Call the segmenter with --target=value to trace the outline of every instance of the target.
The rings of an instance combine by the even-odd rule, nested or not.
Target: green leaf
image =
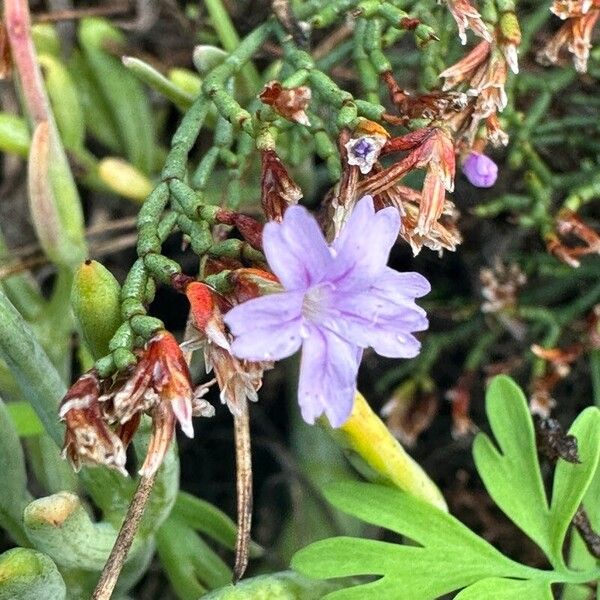
[[[533,581],[498,578],[495,577],[482,580],[466,588],[457,595],[454,600],[480,600],[484,599],[491,600],[521,600],[525,598],[528,600],[553,600],[550,584],[540,581]]]
[[[410,538],[423,546],[403,546],[385,542],[344,537],[332,538],[314,543],[296,554],[291,565],[307,576],[325,578],[365,575],[378,575],[384,578],[375,582],[335,592],[327,597],[335,600],[376,597],[396,598],[400,588],[404,597],[413,600],[428,600],[464,587],[481,579],[496,576],[531,578],[541,573],[509,560],[450,515],[404,492],[393,488],[363,483],[343,482],[327,488],[326,497],[336,507],[368,522],[391,530]],[[432,572],[440,575],[432,578]]]
[[[580,464],[573,464],[559,459],[555,472],[552,495],[551,511],[551,537],[553,557],[562,558],[562,548],[566,534],[575,513],[582,501],[598,467],[600,456],[600,410],[595,407],[589,407],[580,414],[571,427],[569,434],[574,435],[577,439]]]
[[[486,409],[499,450],[485,434],[479,434],[475,441],[473,451],[477,469],[490,495],[507,516],[541,547],[555,568],[564,569],[562,548],[566,534],[572,519],[591,481],[600,457],[600,410],[591,406],[579,416],[569,432],[577,438],[582,464],[573,464],[559,459],[555,472],[552,500],[550,507],[543,486],[535,441],[534,427],[524,395],[518,386],[509,377],[501,376],[494,379],[487,390]]]
[[[498,450],[488,436],[482,433],[477,436],[474,443],[473,452],[477,469],[489,493],[496,503],[510,519],[541,547],[548,556],[552,556],[552,546],[549,521],[550,513],[538,462],[533,423],[522,391],[509,377],[499,376],[492,380],[486,395],[486,412],[499,449]]]
[[[226,548],[234,551],[236,542],[237,526],[231,518],[211,503],[184,492],[179,491],[172,514],[191,528],[205,534]],[[257,543],[251,542],[250,555],[255,558],[263,554],[263,550]]]
[[[157,532],[157,549],[162,563],[173,588],[180,600],[196,600],[207,589],[214,589],[228,584],[232,578],[232,572],[220,557],[184,522],[171,516]]]
[[[38,436],[45,431],[43,425],[31,405],[24,401],[11,402],[6,405],[6,409],[19,436],[24,437]]]
[[[2,478],[2,493],[0,493],[0,524],[18,544],[30,545],[22,523],[22,514],[23,510],[31,498],[27,489],[27,476],[24,457],[19,438],[8,413],[7,406],[0,398],[0,474]]]
[[[303,574],[315,578],[335,578],[368,576],[372,579],[325,596],[330,600],[366,600],[372,598],[430,600],[461,589],[456,598],[503,600],[527,598],[531,600],[552,600],[552,583],[567,583],[566,590],[577,591],[580,584],[598,580],[600,573],[597,565],[587,561],[579,571],[567,569],[562,558],[562,543],[573,516],[582,501],[594,510],[594,521],[600,519],[598,482],[594,476],[599,470],[600,411],[595,408],[586,409],[575,422],[569,432],[578,439],[581,464],[573,465],[560,460],[556,470],[552,505],[548,505],[537,456],[533,423],[521,390],[508,377],[497,377],[489,387],[486,407],[498,448],[484,433],[477,437],[474,450],[477,467],[488,490],[506,514],[543,548],[556,570],[539,570],[519,564],[507,558],[450,515],[402,490],[367,483],[345,482],[326,487],[325,496],[335,507],[370,524],[387,529],[410,539],[404,545],[374,540],[340,537],[318,541],[298,552],[293,558],[292,566]]]

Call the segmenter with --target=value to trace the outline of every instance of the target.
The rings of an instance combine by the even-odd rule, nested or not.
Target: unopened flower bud
[[[463,172],[471,184],[477,187],[486,188],[492,187],[496,183],[498,172],[498,167],[494,161],[485,155],[475,152],[471,152],[465,160],[462,165]]]

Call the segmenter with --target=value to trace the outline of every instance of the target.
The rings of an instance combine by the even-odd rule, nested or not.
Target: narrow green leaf
[[[24,401],[11,402],[6,405],[6,409],[12,421],[17,433],[21,437],[27,437],[36,436],[45,431],[43,425],[36,414],[31,405]]]
[[[235,549],[237,527],[234,521],[222,511],[212,504],[185,492],[179,491],[172,514],[195,530],[203,533],[230,550]],[[251,543],[251,556],[256,557],[262,555],[263,551],[259,544]]]
[[[28,539],[22,524],[22,511],[30,499],[27,489],[27,476],[24,457],[18,436],[9,416],[5,403],[0,399],[0,474],[2,478],[2,492],[0,496],[0,524],[18,544],[28,545]]]
[[[553,600],[553,597],[550,584],[542,581],[520,580],[493,577],[482,580],[466,588],[457,595],[454,600],[522,600],[526,598],[529,600]]]
[[[147,63],[137,58],[130,56],[122,56],[123,65],[129,69],[135,76],[143,82],[163,95],[169,100],[179,109],[183,112],[189,109],[194,100],[194,96],[189,94]]]
[[[157,534],[157,549],[162,563],[166,571],[172,586],[180,600],[195,600],[207,589],[214,589],[228,584],[232,578],[232,572],[227,565],[198,535],[195,531],[177,518],[171,517],[162,525]]]
[[[533,540],[541,547],[548,556],[552,556],[552,544],[550,538],[549,510],[538,461],[533,423],[522,391],[508,376],[498,376],[491,383],[486,394],[486,410],[499,451],[486,434],[481,433],[476,437],[473,448],[474,459],[479,473],[488,491],[498,506]]]

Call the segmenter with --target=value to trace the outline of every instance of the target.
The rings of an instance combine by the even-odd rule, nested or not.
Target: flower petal
[[[380,332],[373,337],[371,345],[376,353],[382,356],[392,358],[413,358],[420,353],[421,343],[412,335],[408,333],[396,334],[387,332]]]
[[[428,321],[424,310],[415,304],[413,299],[399,294],[389,296],[374,287],[361,293],[351,294],[338,294],[335,305],[340,312],[338,318],[327,324],[345,339],[364,348],[369,346],[374,348],[378,354],[389,357],[406,358],[415,356],[419,352],[420,344],[410,333],[428,328]]]
[[[389,300],[393,302],[400,302],[408,298],[418,298],[428,294],[431,290],[431,286],[428,280],[417,272],[398,272],[390,268],[386,268],[382,274],[373,282],[372,289],[375,293],[385,296]]]
[[[278,325],[300,318],[304,292],[283,292],[266,295],[251,299],[235,306],[224,315],[224,321],[234,336],[247,333],[249,330]]]
[[[301,332],[302,320],[298,319],[281,325],[253,329],[237,337],[231,346],[232,354],[238,358],[253,361],[268,361],[279,360],[292,355],[300,348],[302,341]]]
[[[268,263],[272,270],[287,290],[304,290],[309,286],[319,282],[327,271],[332,261],[331,254],[316,220],[303,206],[291,206],[286,210],[282,223],[271,222],[266,224],[263,233],[263,246]]]
[[[334,264],[327,275],[327,279],[333,282],[342,289],[349,290],[367,285],[376,280],[386,266],[390,251],[398,236],[400,225],[400,217],[397,209],[392,207],[386,208],[375,213],[372,197],[366,196],[357,203],[356,207],[332,247],[335,252],[335,259]]]
[[[298,350],[302,341],[300,333],[302,322],[301,310],[304,292],[284,292],[264,296],[247,301],[234,307],[224,316],[224,320],[236,338],[231,347],[233,355],[239,358],[256,361],[269,360],[278,360],[289,356]]]
[[[361,353],[355,345],[350,344],[334,333],[308,324],[308,334],[303,345],[298,392],[298,397],[303,419],[311,425],[316,418],[325,413],[332,427],[340,427],[348,418],[352,410],[356,388],[356,379]]]

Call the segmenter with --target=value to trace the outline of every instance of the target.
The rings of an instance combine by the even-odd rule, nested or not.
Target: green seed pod
[[[59,132],[64,145],[68,149],[78,149],[83,148],[85,132],[84,118],[76,87],[65,65],[57,58],[49,54],[39,54],[38,59],[44,74],[46,87]]]
[[[27,157],[30,145],[30,135],[26,120],[18,116],[3,112],[0,112],[0,150],[7,153],[11,153],[19,155],[23,157]]]
[[[46,600],[50,598],[54,600],[63,600],[66,596],[66,586],[54,562],[46,554],[25,548],[16,548],[6,552],[0,556],[0,600]]]
[[[101,357],[108,353],[110,340],[121,324],[120,303],[120,286],[116,279],[103,265],[96,261],[88,260],[79,267],[75,274],[71,296],[71,304],[74,312],[80,324],[84,339],[95,359]]]

